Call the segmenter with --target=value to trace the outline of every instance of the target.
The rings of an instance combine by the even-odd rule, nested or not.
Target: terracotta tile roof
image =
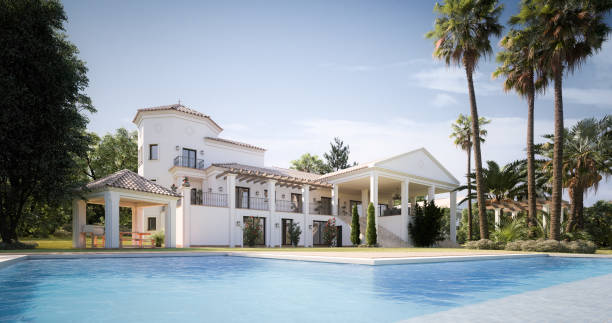
[[[262,151],[266,151],[266,149],[252,145],[245,143],[240,142],[221,138],[215,137],[205,137],[206,140],[211,140],[226,143],[243,147]]]
[[[153,111],[159,111],[172,110],[180,112],[199,117],[207,119],[220,129],[223,129],[207,115],[193,109],[187,107],[181,104],[173,104],[171,105],[166,105],[146,108],[138,109],[139,110],[134,118],[133,123],[136,119],[136,115],[137,117],[139,112]]]
[[[129,170],[125,169],[91,182],[86,185],[86,189],[93,190],[102,189],[106,187],[112,187],[125,189],[156,194],[180,197],[181,195],[175,192],[143,177]]]
[[[296,170],[277,167],[262,167],[246,165],[235,163],[217,163],[211,165],[214,166],[224,168],[231,172],[236,172],[240,174],[267,177],[269,178],[297,182],[305,184],[310,184],[328,187],[331,187],[331,184],[320,180],[321,175],[312,173],[304,172]]]

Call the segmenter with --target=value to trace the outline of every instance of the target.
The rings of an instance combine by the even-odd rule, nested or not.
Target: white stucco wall
[[[228,243],[228,220],[229,215],[228,208],[201,206],[191,205],[191,214],[190,239],[192,245],[211,246],[226,246]]]

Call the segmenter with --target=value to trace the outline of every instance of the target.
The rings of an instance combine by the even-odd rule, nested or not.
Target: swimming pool
[[[602,259],[546,257],[440,263],[378,266],[320,263],[221,256],[202,257],[73,259],[28,260],[0,269],[0,321],[88,321],[157,322],[161,321],[254,322],[390,322],[559,284],[612,273],[612,259]]]

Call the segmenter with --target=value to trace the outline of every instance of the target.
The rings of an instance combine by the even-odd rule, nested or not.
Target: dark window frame
[[[159,144],[149,144],[149,160],[159,160]],[[156,148],[155,155],[156,158],[153,158],[153,150],[154,146]]]
[[[147,220],[147,231],[156,231],[156,222],[157,218],[155,217],[148,217]],[[151,221],[152,220],[154,221]]]

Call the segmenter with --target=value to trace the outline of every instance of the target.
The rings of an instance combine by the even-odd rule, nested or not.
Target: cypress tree
[[[351,235],[351,241],[354,246],[356,246],[360,244],[360,229],[359,216],[357,208],[357,204],[353,206],[352,214]]]
[[[375,209],[373,203],[370,202],[367,212],[367,217],[366,238],[366,242],[368,246],[376,246],[377,242],[377,236],[375,220]]]

